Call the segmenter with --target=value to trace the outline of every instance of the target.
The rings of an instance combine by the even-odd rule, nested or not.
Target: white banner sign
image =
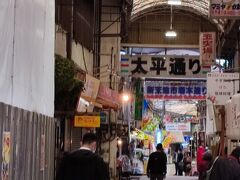
[[[145,99],[166,99],[164,100],[170,99],[187,100],[194,99],[201,100],[206,99],[206,81],[204,80],[178,80],[180,81],[172,80],[145,80],[144,89],[144,95]]]
[[[165,128],[166,126],[166,131],[175,132],[190,132],[191,130],[190,123],[166,123]]]
[[[207,99],[211,100],[215,105],[224,105],[229,98],[236,94],[239,89],[239,73],[208,73],[207,76]]]
[[[136,55],[132,56],[128,55],[125,55],[121,57],[121,72],[122,76],[129,76],[129,75],[137,77],[167,77],[178,78],[176,77],[206,78],[206,73],[209,72],[209,69],[203,69],[200,64],[200,61],[198,56],[163,56],[141,55]]]
[[[224,17],[227,18],[239,18],[240,14],[240,0],[210,0],[210,4],[209,13],[211,17],[218,18]]]
[[[215,42],[216,36],[215,32],[203,32],[201,33],[200,34],[200,40],[199,38],[200,46],[200,61],[202,66],[205,67],[209,67],[209,69],[214,62],[215,62],[216,54],[216,46]]]

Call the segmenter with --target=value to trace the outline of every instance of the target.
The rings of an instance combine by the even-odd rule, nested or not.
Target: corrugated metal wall
[[[54,180],[54,156],[55,134],[55,119],[35,113],[27,111],[1,103],[0,104],[0,147],[0,162],[1,166],[0,170],[1,176],[1,180],[4,171],[9,173],[9,180]],[[9,156],[10,155],[9,167],[8,172],[6,167],[3,168],[3,162],[7,161],[7,152],[10,146]],[[10,142],[9,147],[4,140],[10,133]]]

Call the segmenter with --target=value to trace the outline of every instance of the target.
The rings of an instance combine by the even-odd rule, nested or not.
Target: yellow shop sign
[[[74,121],[74,127],[100,127],[100,116],[75,116]]]

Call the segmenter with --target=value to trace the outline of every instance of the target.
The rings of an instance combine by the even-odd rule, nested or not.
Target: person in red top
[[[199,172],[199,164],[201,163],[203,155],[205,151],[205,149],[202,143],[198,148],[197,151],[197,169]]]
[[[210,152],[206,152],[203,154],[202,161],[201,160],[198,166],[199,176],[199,180],[205,180],[207,174],[207,170],[209,170],[212,164],[213,160],[212,154]]]
[[[202,164],[203,159],[203,155],[205,151],[205,149],[203,143],[200,143],[202,144],[198,147],[197,152],[197,168],[199,175],[199,180],[202,175],[201,172],[199,168],[199,165]]]

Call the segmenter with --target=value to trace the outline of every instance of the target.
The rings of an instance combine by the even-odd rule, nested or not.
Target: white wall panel
[[[13,40],[5,39],[1,37],[2,44],[9,43],[9,47],[13,49],[10,56],[5,57],[6,61],[13,62],[11,65],[10,72],[12,73],[13,81],[5,81],[9,78],[9,74],[3,75],[2,79],[5,79],[4,85],[8,87],[9,92],[13,91],[10,97],[11,101],[7,99],[0,98],[1,101],[27,110],[44,114],[52,117],[54,113],[54,38],[55,22],[54,17],[55,13],[54,0],[16,0],[15,8],[12,15],[11,11],[7,11],[9,17],[13,16],[12,21],[8,18],[4,19],[7,23],[13,22],[14,24],[8,27],[2,24],[0,27],[0,32],[3,30],[8,31],[9,35],[13,37]],[[5,5],[10,3],[8,1],[4,1],[3,6],[0,7],[5,11]],[[1,71],[6,71],[5,67],[0,67]],[[0,97],[4,96],[1,89]],[[0,59],[2,59],[2,54],[0,54]]]
[[[7,1],[0,1],[0,53],[0,102],[4,102],[8,104],[12,103],[12,96],[11,98],[12,90],[12,82],[11,75],[12,77],[12,72],[13,44],[14,24],[14,0],[9,0]]]

